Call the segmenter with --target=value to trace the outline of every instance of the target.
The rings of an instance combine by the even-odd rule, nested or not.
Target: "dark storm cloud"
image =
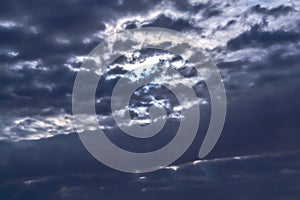
[[[299,60],[300,51],[300,47],[296,42],[285,45],[281,43],[275,43],[271,45],[273,46],[265,47],[267,50],[259,56],[259,60],[253,60],[253,56],[256,54],[253,48],[244,47],[246,56],[236,60],[230,61],[221,61],[216,64],[221,69],[223,69],[224,73],[229,73],[228,81],[226,81],[226,85],[228,90],[235,89],[233,90],[244,88],[243,82],[247,83],[247,78],[249,79],[248,83],[255,87],[259,87],[268,84],[272,84],[278,82],[289,80],[291,81],[296,80],[300,73],[299,66],[300,58]],[[252,76],[254,78],[249,78]]]
[[[259,4],[251,8],[251,11],[254,12],[265,15],[265,14],[268,15],[273,15],[277,17],[281,15],[285,15],[289,13],[290,12],[295,11],[291,6],[287,6],[281,5],[277,7],[270,9],[263,7]]]
[[[1,140],[10,140],[19,142],[0,142],[0,199],[158,199],[253,199],[297,199],[300,190],[299,181],[299,130],[300,96],[299,83],[300,71],[299,22],[296,8],[285,2],[278,6],[270,4],[253,5],[240,2],[207,1],[203,2],[189,1],[162,2],[158,1],[86,0],[63,0],[45,1],[35,0],[23,1],[0,1],[0,80]],[[201,118],[199,134],[191,147],[172,167],[148,174],[132,175],[117,172],[104,166],[93,158],[86,150],[75,133],[71,117],[71,95],[76,72],[85,55],[108,35],[114,32],[143,26],[156,26],[174,29],[199,37],[220,69],[227,91],[228,109],[225,127],[218,143],[204,162],[194,162],[209,122],[209,103],[201,108]],[[116,80],[112,79],[102,83],[106,91],[99,91],[100,103],[96,104],[97,111],[109,116],[110,91]],[[111,139],[125,149],[136,150],[128,139],[115,134]],[[137,105],[149,106],[149,96],[141,97],[137,94],[137,98],[129,103]],[[111,118],[100,118],[99,124],[115,133],[116,129],[108,129],[114,125]],[[117,67],[108,72],[112,75],[124,73],[123,68]],[[143,150],[152,150],[153,145],[146,143]],[[198,84],[196,90],[203,91],[203,84]],[[138,116],[138,110],[131,109],[133,116]],[[174,127],[168,127],[167,132],[174,131]],[[48,139],[34,140],[46,137],[53,137]],[[17,141],[24,139],[29,141]]]
[[[156,20],[151,23],[148,24],[142,27],[162,27],[171,29],[179,31],[185,30],[189,29],[192,25],[187,21],[182,19],[174,20],[164,15],[160,15]]]
[[[287,45],[291,43],[296,43],[300,40],[300,36],[298,32],[289,31],[281,30],[272,32],[268,31],[263,31],[258,28],[260,27],[255,26],[249,31],[243,33],[236,38],[235,38],[231,40],[227,43],[227,46],[229,50],[236,50],[249,47],[260,48],[264,48],[268,47],[272,45]]]
[[[38,112],[39,109],[47,107],[47,105],[62,108],[68,109],[70,103],[70,99],[67,95],[71,93],[72,89],[72,85],[70,85],[73,81],[75,75],[71,73],[65,68],[58,67],[54,67],[50,70],[42,69],[38,69],[37,70],[38,66],[34,66],[37,67],[32,69],[26,68],[19,70],[9,70],[5,69],[5,68],[1,70],[0,82],[4,89],[0,93],[2,97],[0,100],[1,102],[1,108],[3,113],[9,112],[13,112],[17,110],[21,111],[23,109],[28,112]],[[37,63],[20,63],[21,67],[27,66],[32,64],[34,65]],[[42,63],[36,65],[43,65]],[[47,99],[47,102],[44,101]]]
[[[222,12],[222,10],[212,9],[214,8],[208,8],[210,9],[206,9],[203,13],[203,16],[206,18],[208,18],[220,15]]]
[[[13,113],[17,115],[44,115],[64,112],[71,113],[71,98],[72,88],[77,69],[82,61],[77,57],[86,55],[97,43],[101,41],[109,29],[115,25],[125,28],[132,28],[140,26],[156,26],[169,28],[185,32],[191,30],[204,37],[203,32],[215,34],[219,31],[228,31],[231,26],[244,27],[243,22],[234,14],[226,19],[222,26],[212,23],[201,29],[201,22],[216,18],[216,22],[228,14],[233,4],[224,4],[210,2],[202,3],[192,3],[185,1],[168,2],[162,4],[158,1],[141,1],[137,2],[127,1],[52,1],[51,3],[31,0],[26,2],[20,1],[13,1],[2,3],[8,12],[3,12],[0,30],[1,47],[5,50],[1,53],[0,81],[3,88],[0,92],[0,107],[3,113]],[[299,49],[297,45],[288,47],[288,45],[299,42],[299,36],[297,30],[268,30],[268,22],[254,24],[251,29],[243,32],[236,37],[229,40],[225,48],[223,43],[212,50],[212,54],[216,52],[216,61],[221,54],[225,54],[225,58],[216,64],[223,70],[222,72],[228,90],[252,86],[258,86],[283,80],[289,77],[296,78]],[[270,8],[263,6],[249,6],[241,16],[245,19],[247,15],[259,13],[265,17],[269,15],[282,15],[297,12],[288,6],[281,6]],[[272,49],[261,61],[251,60],[251,54],[246,59],[237,57],[231,61],[226,60],[226,53],[234,53],[243,49],[251,48],[260,50],[280,45],[278,49]],[[111,89],[114,80],[104,82],[104,88]],[[102,111],[107,111],[109,101],[103,101]],[[280,73],[277,69],[286,69],[287,67],[292,73]],[[285,54],[286,50],[294,54]],[[103,98],[107,98],[107,94],[103,94]],[[223,50],[217,52],[218,47]],[[255,79],[249,79],[253,75]]]
[[[165,3],[158,7],[160,1],[141,1],[137,2],[127,1],[60,1],[56,0],[51,2],[31,0],[32,1],[13,1],[1,2],[3,11],[1,16],[4,26],[0,27],[0,36],[1,46],[5,51],[0,55],[1,73],[0,82],[6,88],[1,91],[3,110],[22,107],[27,107],[28,111],[51,107],[70,111],[70,96],[75,75],[75,71],[79,66],[81,62],[69,62],[73,58],[85,55],[103,39],[104,35],[96,33],[107,31],[111,26],[110,22],[124,19],[124,28],[133,28],[138,26],[143,15],[147,16],[141,26],[156,26],[169,28],[181,31],[194,30],[201,35],[204,29],[199,27],[195,20],[199,17],[202,21],[224,15],[231,6],[227,5],[223,8],[220,4],[211,2],[201,3],[192,3],[185,1],[177,1],[173,3]],[[260,48],[276,44],[284,44],[298,41],[297,31],[264,31],[253,28],[228,42],[228,49],[233,50],[248,47]],[[281,6],[271,9],[257,6],[252,8],[257,10],[264,15],[284,13],[288,10],[288,6]],[[237,24],[236,20],[228,18],[227,26]],[[205,29],[219,29],[212,24]],[[151,16],[161,8],[161,14]],[[29,63],[36,65],[28,67]],[[164,14],[164,10],[170,12]]]
[[[0,197],[6,199],[36,199],[40,198],[49,199],[80,199],[84,198],[93,199],[105,198],[112,199],[130,199],[135,198],[152,199],[156,196],[166,199],[199,199],[199,197],[212,199],[221,197],[235,199],[248,198],[263,199],[267,196],[274,199],[286,196],[294,199],[299,193],[299,185],[298,181],[300,173],[297,159],[299,151],[289,151],[254,154],[246,156],[222,157],[196,162],[191,162],[171,168],[145,174],[128,174],[117,172],[102,165],[92,158],[81,145],[77,135],[69,135],[67,136],[57,136],[53,138],[39,141],[25,141],[17,143],[1,143],[1,165]],[[278,186],[282,189],[277,190]]]
[[[130,1],[105,1],[101,2],[89,1],[54,1],[50,4],[46,2],[34,1],[22,2],[14,1],[4,5],[10,13],[4,13],[0,36],[1,43],[5,50],[1,55],[0,82],[4,89],[0,92],[0,107],[3,113],[20,116],[48,115],[67,113],[71,113],[71,98],[72,88],[77,69],[82,61],[79,57],[87,54],[102,38],[105,32],[115,24],[110,22],[116,20],[116,24],[124,28],[131,28],[138,27],[140,23],[144,26],[156,26],[169,28],[181,31],[193,30],[200,34],[204,31],[210,31],[214,34],[220,31],[228,31],[231,26],[243,27],[243,23],[238,19],[229,17],[222,26],[212,23],[203,29],[198,25],[212,18],[223,18],[233,5],[227,4],[222,8],[221,4],[211,2],[194,4],[184,1],[177,1],[173,4],[169,3],[162,4],[158,1],[154,2],[144,1],[134,3]],[[299,73],[297,66],[299,62],[299,46],[293,45],[299,41],[299,36],[297,30],[268,30],[268,23],[264,19],[262,22],[252,26],[250,30],[242,32],[237,37],[230,39],[225,47],[219,46],[210,52],[215,55],[218,67],[220,67],[228,93],[250,87],[258,87],[282,81],[288,78],[295,79]],[[259,12],[264,18],[270,15],[280,15],[297,12],[288,6],[282,6],[271,8],[260,6],[247,8],[242,15],[244,19],[250,14]],[[240,49],[250,49],[262,50],[269,47],[270,51],[260,60],[253,60],[251,55],[242,54],[245,58],[237,57],[230,61],[226,58],[227,53],[237,54]],[[95,106],[104,114],[109,113],[109,94],[102,92],[102,103]],[[107,90],[111,89],[116,80],[112,80],[102,83]],[[225,59],[218,61],[220,54],[225,54]],[[157,15],[151,15],[155,11],[159,11]],[[284,74],[279,70],[287,70]],[[274,50],[273,46],[280,46]],[[291,55],[285,52],[293,52]],[[7,127],[14,127],[14,124]],[[96,34],[99,30],[101,34]],[[115,72],[117,68],[110,72]]]
[[[221,142],[216,147],[216,151],[230,152],[233,154],[242,151],[241,154],[264,152],[271,152],[275,150],[281,151],[294,149],[298,149],[297,142],[300,136],[297,131],[300,128],[297,122],[297,114],[300,108],[299,100],[300,98],[298,85],[299,83],[299,79],[289,80],[282,80],[279,82],[269,81],[259,88],[247,89],[242,90],[244,91],[228,93],[228,97],[232,103],[228,108],[227,118],[223,132],[220,139]]]
[[[16,3],[17,7],[10,19],[18,23],[22,24],[22,27],[12,29],[0,30],[2,48],[11,48],[19,52],[18,60],[29,60],[42,59],[47,67],[51,68],[51,65],[61,65],[73,54],[81,54],[90,50],[92,46],[83,45],[82,40],[87,36],[91,35],[95,32],[104,29],[105,27],[101,20],[100,13],[109,15],[110,11],[106,9],[96,8],[87,12],[82,12],[84,5],[73,4],[71,1],[52,1],[48,6],[48,3],[39,1],[30,1],[25,3],[22,1]],[[34,27],[34,31],[29,30]]]
[[[155,2],[109,1],[40,1],[31,0],[33,1],[1,1],[3,11],[0,19],[5,26],[0,26],[0,38],[1,48],[7,52],[1,55],[0,63],[1,65],[1,75],[0,79],[1,85],[5,88],[1,92],[1,106],[4,111],[8,109],[20,109],[20,107],[25,107],[29,110],[49,107],[69,109],[70,105],[70,98],[65,96],[70,95],[75,75],[75,73],[64,66],[70,58],[79,55],[85,55],[102,40],[94,35],[96,32],[105,30],[106,27],[104,21],[111,20],[127,12],[139,12],[149,9]],[[72,67],[79,67],[79,64],[72,63]],[[15,51],[17,56],[9,56]]]

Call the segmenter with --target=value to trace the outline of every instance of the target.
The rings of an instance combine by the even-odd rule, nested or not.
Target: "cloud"
[[[294,164],[299,156],[299,151],[289,151],[242,155],[238,155],[223,157],[217,157],[200,161],[188,162],[183,164],[175,165],[159,171],[140,175],[120,173],[106,167],[94,160],[82,146],[78,138],[74,135],[58,136],[54,138],[39,141],[25,141],[15,144],[2,142],[0,148],[2,153],[0,163],[1,169],[1,197],[8,199],[12,198],[23,199],[30,194],[35,194],[29,197],[37,199],[43,196],[59,199],[80,199],[85,198],[94,199],[108,197],[113,200],[124,196],[126,200],[135,197],[143,197],[150,200],[154,195],[166,198],[179,199],[187,197],[191,199],[199,199],[199,195],[208,198],[217,198],[221,196],[228,198],[237,198],[241,196],[249,198],[263,199],[266,195],[270,197],[287,196],[291,198],[297,197],[297,192],[299,173],[297,173],[298,166]],[[275,189],[280,185],[281,191]],[[21,169],[19,163],[23,163]],[[212,192],[218,189],[218,193]],[[257,185],[252,187],[248,185]]]
[[[300,73],[299,0],[286,1],[278,0],[225,1],[221,0],[155,1],[106,0],[102,1],[64,0],[45,1],[31,0],[23,1],[0,1],[0,85],[0,108],[1,112],[0,123],[0,199],[144,199],[154,199],[158,196],[162,199],[267,199],[296,199],[299,195],[299,115],[300,111],[299,80]],[[135,92],[127,107],[137,123],[149,123],[149,107],[154,104],[167,107],[168,120],[163,130],[154,138],[144,141],[129,137],[116,127],[110,108],[111,92],[118,78],[125,76],[127,70],[137,68],[137,55],[128,55],[112,64],[107,71],[108,76],[101,80],[96,94],[95,107],[98,113],[99,126],[104,129],[110,140],[123,149],[138,152],[146,152],[160,148],[170,141],[176,132],[181,109],[188,108],[196,103],[200,103],[201,116],[200,127],[197,137],[184,156],[167,168],[148,174],[133,175],[120,173],[102,165],[87,152],[75,132],[71,114],[71,100],[73,84],[80,65],[91,50],[108,35],[128,29],[149,26],[156,26],[174,29],[198,41],[216,63],[220,70],[227,91],[228,105],[227,120],[219,142],[205,160],[198,161],[197,154],[208,126],[211,113],[209,95],[205,85],[188,63],[173,55],[163,52],[146,52],[141,60],[150,66],[162,63],[164,67],[173,65],[187,77],[183,80],[167,77],[162,82],[167,80],[173,84],[191,84],[199,96],[199,102],[186,101],[180,106],[167,90],[155,84],[150,84],[140,88]],[[90,120],[90,116],[82,115],[85,119]]]
[[[2,27],[8,29],[12,29],[13,28],[22,26],[22,25],[17,23],[13,21],[6,20],[2,20],[1,22],[0,20],[0,27]]]
[[[80,65],[89,51],[108,34],[136,27],[157,26],[172,28],[197,39],[209,53],[220,69],[229,94],[240,89],[253,88],[283,80],[289,78],[293,79],[298,72],[296,68],[298,62],[299,42],[297,23],[298,17],[294,1],[283,3],[277,0],[271,3],[266,1],[262,2],[255,1],[248,3],[243,2],[203,1],[199,2],[195,1],[157,1],[153,2],[145,1],[134,3],[127,1],[107,1],[99,3],[92,1],[88,5],[81,1],[64,1],[55,1],[50,5],[34,1],[30,1],[26,3],[18,2],[20,6],[20,16],[4,13],[1,19],[2,28],[0,33],[4,48],[1,52],[0,82],[4,89],[0,92],[1,110],[13,119],[22,114],[32,119],[44,120],[53,116],[67,115],[71,114],[71,98],[73,82]],[[100,91],[99,99],[104,100],[96,104],[97,109],[105,115],[109,113],[109,99],[110,91],[118,77],[124,76],[124,69],[135,67],[133,63],[118,62],[110,66],[109,75],[103,85],[106,91]],[[172,79],[172,84],[192,84],[198,92],[203,92],[203,85],[200,80],[193,76],[193,72],[183,68],[178,69],[189,77],[183,80]],[[188,64],[160,52],[156,54],[146,54],[146,63],[151,66],[162,57],[171,64],[180,66]],[[154,96],[148,95],[145,100],[137,96],[133,102],[142,101],[144,103]],[[16,8],[10,3],[5,3],[6,9],[16,12]],[[143,105],[133,104],[137,107],[135,111],[143,109],[147,103]],[[43,119],[39,119],[39,115],[48,116]],[[71,6],[73,11],[65,12]],[[210,102],[206,99],[199,99],[204,102]],[[86,9],[90,12],[81,12]],[[288,68],[285,73],[281,71]],[[28,127],[27,131],[32,130]],[[56,131],[62,133],[65,131]]]
[[[285,15],[292,11],[294,11],[294,10],[291,6],[287,6],[281,5],[275,8],[268,9],[264,7],[260,7],[262,6],[258,4],[252,8],[252,11],[257,13],[270,15],[274,15],[276,17],[280,15]]]
[[[272,32],[266,32],[258,30],[256,29],[258,28],[254,27],[249,31],[245,32],[237,37],[237,38],[231,40],[227,43],[227,47],[231,50],[237,50],[243,48],[249,47],[264,48],[268,47],[272,45],[285,44],[298,43],[300,39],[299,33],[295,32],[278,31]]]

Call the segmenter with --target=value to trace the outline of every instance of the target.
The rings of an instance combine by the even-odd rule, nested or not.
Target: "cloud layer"
[[[299,144],[300,80],[300,6],[298,0],[275,0],[227,1],[217,0],[143,1],[107,0],[101,1],[87,0],[55,0],[51,1],[25,0],[0,1],[0,109],[1,113],[0,122],[0,199],[38,199],[43,198],[54,199],[121,199],[151,199],[159,197],[163,199],[253,199],[296,199],[299,195]],[[152,104],[167,108],[169,124],[164,130],[165,137],[158,137],[144,142],[125,136],[116,125],[110,109],[110,98],[113,87],[120,76],[124,77],[127,71],[141,64],[152,66],[174,67],[187,77],[183,80],[172,79],[174,84],[192,84],[199,97],[201,117],[199,133],[194,143],[184,156],[171,166],[155,173],[136,175],[121,174],[105,167],[92,158],[81,144],[75,132],[71,109],[72,90],[76,74],[81,64],[91,50],[108,36],[129,29],[154,26],[174,29],[199,42],[219,68],[226,88],[228,103],[228,110],[224,130],[216,147],[205,160],[198,161],[197,154],[209,122],[210,114],[210,99],[206,86],[188,63],[177,56],[166,52],[148,50],[125,55],[110,66],[98,87],[95,102],[99,124],[110,139],[124,149],[140,152],[149,151],[161,147],[173,137],[181,117],[179,110],[191,106],[194,102],[186,101],[184,105],[179,105],[163,87],[153,84],[142,87],[135,92],[127,107],[136,123],[149,124],[149,108]],[[104,72],[95,72],[102,76]],[[116,114],[122,114],[122,109]]]

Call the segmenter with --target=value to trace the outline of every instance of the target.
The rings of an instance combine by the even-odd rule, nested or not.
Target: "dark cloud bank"
[[[264,199],[285,200],[298,199],[300,195],[300,150],[299,146],[300,78],[300,23],[299,8],[283,1],[275,1],[274,5],[266,3],[249,3],[244,10],[241,3],[204,1],[199,3],[180,1],[169,4],[158,1],[73,1],[69,0],[57,1],[0,1],[0,82],[1,86],[0,101],[2,135],[10,134],[9,130],[16,130],[18,136],[33,134],[25,128],[9,129],[16,120],[25,117],[42,118],[71,113],[71,96],[73,84],[80,62],[77,57],[85,55],[108,34],[110,26],[123,29],[129,29],[141,26],[158,26],[198,35],[205,39],[213,39],[214,34],[225,34],[227,38],[212,47],[204,46],[220,69],[227,90],[228,110],[224,130],[216,147],[203,162],[195,162],[198,149],[208,124],[209,110],[204,106],[204,118],[200,123],[202,127],[194,143],[181,159],[174,163],[175,168],[170,168],[147,174],[125,174],[112,170],[96,161],[86,150],[81,143],[76,133],[71,130],[69,134],[33,140],[10,141],[8,136],[0,142],[0,199],[226,199],[257,200]],[[160,7],[166,11],[152,16]],[[217,24],[222,17],[227,17],[223,24]],[[204,22],[214,19],[211,24],[207,27]],[[106,82],[107,90],[111,89],[111,82]],[[106,112],[107,101],[102,112]],[[199,16],[199,21],[191,16]],[[284,27],[283,22],[289,25]]]

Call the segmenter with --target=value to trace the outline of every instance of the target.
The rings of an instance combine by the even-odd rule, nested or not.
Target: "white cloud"
[[[14,57],[18,56],[20,52],[12,50],[5,49],[1,49],[3,50],[0,50],[0,55],[5,55],[9,57]]]
[[[0,27],[5,27],[3,28],[11,29],[16,27],[20,27],[23,26],[23,25],[15,21],[11,20],[0,20]]]

